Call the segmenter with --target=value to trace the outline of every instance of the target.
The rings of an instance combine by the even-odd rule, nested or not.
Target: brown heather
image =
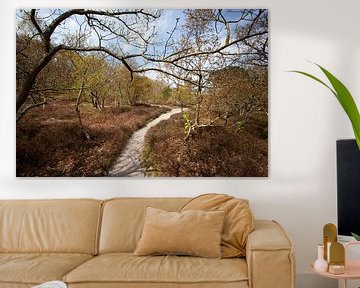
[[[92,133],[92,140],[86,141],[82,132],[76,114],[73,101],[59,100],[48,105],[44,109],[36,108],[31,111],[17,124],[16,147],[17,153],[16,166],[16,176],[104,176],[112,163],[121,152],[134,131],[138,129],[151,119],[155,118],[168,109],[143,105],[117,108],[106,108],[100,112],[88,105],[81,108],[83,125]]]
[[[194,135],[184,141],[184,126],[183,121],[180,115],[175,115],[168,121],[159,123],[156,127],[151,128],[146,137],[147,146],[144,152],[144,156],[146,164],[150,171],[149,176],[177,176],[181,177],[192,176],[201,176],[208,177],[213,176],[236,177],[263,177],[268,175],[267,121],[264,119],[259,119],[251,118],[240,133],[230,122],[227,126],[220,126],[206,127],[198,129]]]

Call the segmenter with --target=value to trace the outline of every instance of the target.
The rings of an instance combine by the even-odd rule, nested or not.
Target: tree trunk
[[[100,112],[102,109],[101,104],[98,96],[97,93],[91,92],[90,93],[92,97],[92,101],[93,107],[99,110]]]
[[[30,92],[34,85],[36,81],[38,75],[42,70],[51,60],[56,53],[60,50],[60,49],[59,45],[51,50],[46,54],[44,56],[34,69],[29,73],[19,93],[16,98],[16,111],[17,113],[26,101],[30,94]]]
[[[200,121],[200,104],[198,100],[196,104],[195,119],[195,125],[199,125]]]
[[[196,107],[195,124],[197,127],[200,123],[200,112],[202,100],[202,76],[203,75],[199,74],[198,86],[198,90],[196,94],[196,101],[197,99]]]
[[[80,105],[81,99],[82,94],[85,82],[86,81],[83,81],[80,88],[77,98],[75,106],[75,111],[76,109],[77,114],[81,129],[84,134],[84,135],[88,141],[91,140],[92,136],[91,135],[84,127],[82,121],[79,105]]]

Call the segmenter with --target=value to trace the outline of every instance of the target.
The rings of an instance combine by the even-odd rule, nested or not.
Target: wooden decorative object
[[[328,261],[329,264],[328,253],[328,243],[332,243],[337,242],[337,228],[334,224],[330,223],[327,223],[323,228],[323,235],[324,253],[324,259]]]

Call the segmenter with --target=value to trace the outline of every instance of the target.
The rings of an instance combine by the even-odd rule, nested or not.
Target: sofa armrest
[[[246,251],[246,258],[248,266],[249,282],[250,288],[266,288],[270,287],[285,288],[294,288],[295,262],[293,252],[293,246],[291,241],[282,227],[277,222],[268,220],[255,220],[255,229],[248,237]]]

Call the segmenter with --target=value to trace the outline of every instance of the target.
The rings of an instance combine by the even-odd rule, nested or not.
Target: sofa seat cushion
[[[93,256],[85,254],[59,253],[0,253],[0,286],[5,283],[32,284],[38,284],[49,281],[56,280],[62,280],[63,276],[78,266],[92,258]]]
[[[156,283],[143,282],[141,283],[129,282],[125,283],[115,282],[110,283],[108,282],[86,283],[74,283],[68,284],[67,288],[128,288],[249,288],[247,281],[243,281],[239,282],[208,282],[186,283],[172,283],[168,282]],[[21,288],[19,287],[3,287],[6,288]]]
[[[11,283],[1,283],[0,281],[0,288],[31,288],[35,286],[32,284],[27,284]]]
[[[209,259],[197,257],[181,256],[135,256],[130,253],[112,253],[98,256],[78,267],[64,277],[64,281],[71,284],[78,283],[99,283],[103,282],[114,283],[118,282],[131,283],[159,283],[190,283],[226,283],[243,282],[247,285],[248,276],[247,265],[244,259]]]

